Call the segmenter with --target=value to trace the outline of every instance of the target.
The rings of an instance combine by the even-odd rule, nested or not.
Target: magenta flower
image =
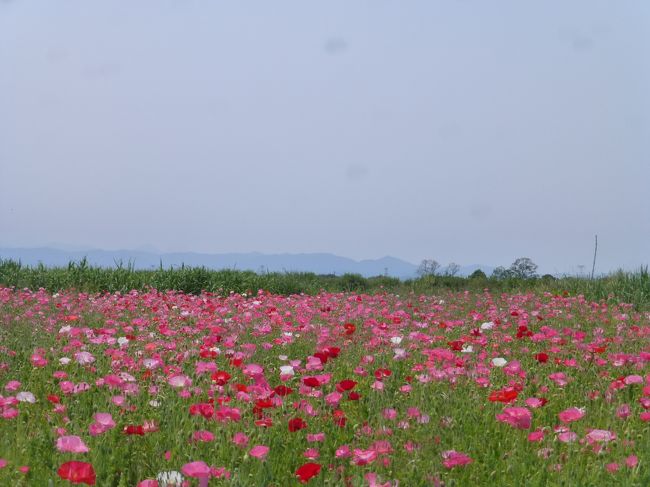
[[[270,449],[268,446],[260,445],[254,445],[249,452],[250,456],[260,459],[265,459]]]
[[[584,417],[585,413],[584,409],[572,407],[563,411],[558,414],[560,421],[566,424],[576,421]]]
[[[185,375],[177,375],[169,378],[168,380],[168,384],[173,387],[180,388],[188,387],[192,385],[192,380]]]
[[[200,478],[206,478],[211,476],[211,469],[205,462],[201,461],[196,461],[185,464],[181,469],[182,473],[189,477]]]
[[[616,433],[606,430],[593,429],[585,437],[587,441],[591,444],[598,442],[602,442],[605,443],[616,439]]]
[[[532,414],[529,409],[522,407],[508,407],[504,409],[502,414],[497,414],[496,416],[497,420],[508,424],[517,429],[526,429],[530,428],[532,419]]]
[[[464,466],[472,463],[473,459],[467,455],[463,453],[453,450],[450,450],[442,452],[443,462],[443,466],[448,469],[451,469],[460,466]]]
[[[377,452],[374,450],[370,450],[354,449],[353,454],[353,460],[354,464],[359,465],[365,465],[373,462],[377,457]]]
[[[57,439],[56,444],[57,449],[61,452],[81,453],[85,453],[90,452],[88,448],[80,437],[76,436],[62,436]]]
[[[245,447],[248,444],[249,440],[248,436],[243,433],[239,432],[238,432],[236,433],[235,433],[232,440],[234,444],[241,447]]]

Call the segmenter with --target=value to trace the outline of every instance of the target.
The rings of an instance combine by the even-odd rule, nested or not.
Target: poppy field
[[[87,485],[110,486],[329,486],[602,485],[650,486],[650,313],[625,303],[592,302],[580,295],[545,293],[446,292],[438,295],[333,293],[281,295],[269,293],[190,294],[154,290],[110,293],[50,292],[0,288],[0,485],[49,486]]]

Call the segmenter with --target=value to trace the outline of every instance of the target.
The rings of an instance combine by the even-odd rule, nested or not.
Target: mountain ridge
[[[13,247],[0,247],[0,259],[9,259],[19,261],[25,265],[33,266],[42,264],[48,267],[61,267],[86,258],[90,265],[102,267],[114,267],[120,264],[132,264],[135,269],[157,269],[161,264],[165,268],[181,266],[204,267],[211,269],[226,269],[249,270],[257,272],[313,272],[317,274],[335,274],[354,273],[369,277],[383,275],[405,279],[416,277],[418,265],[393,256],[385,256],[381,258],[356,260],[325,252],[311,253],[287,253],[267,254],[259,252],[241,252],[212,254],[195,252],[157,252],[142,250],[105,250],[101,249],[67,250],[44,246],[31,248]],[[477,264],[460,267],[458,276],[466,276],[480,268],[487,274],[491,273],[493,267]],[[441,272],[446,268],[442,265]]]

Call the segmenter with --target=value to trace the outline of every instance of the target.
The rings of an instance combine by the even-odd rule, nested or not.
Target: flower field
[[[282,296],[259,291],[256,295],[135,291],[126,294],[30,291],[0,287],[0,485],[197,486],[216,485],[260,486],[321,485],[341,486],[590,485],[650,486],[650,314],[628,305],[589,301],[581,296],[540,293],[492,295],[488,292],[458,292],[435,296],[337,293]]]

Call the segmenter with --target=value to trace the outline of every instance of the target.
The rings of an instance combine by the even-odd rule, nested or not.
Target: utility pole
[[[598,244],[597,235],[595,235],[595,242],[594,255],[592,267],[591,276],[591,280],[593,280],[594,276],[596,262],[597,250]]]

